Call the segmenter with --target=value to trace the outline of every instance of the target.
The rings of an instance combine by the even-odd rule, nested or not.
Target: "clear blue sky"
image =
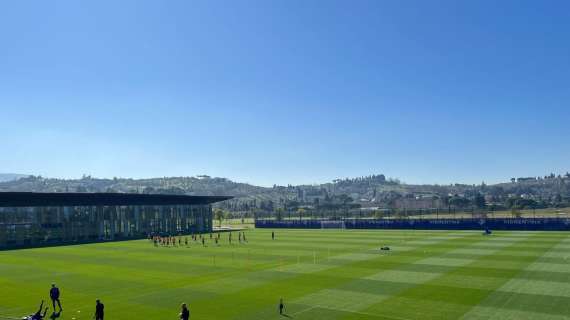
[[[336,178],[382,173],[411,183],[488,182],[504,181],[513,176],[533,176],[570,171],[570,1],[475,0],[471,1],[330,1],[244,1],[97,1],[3,1],[0,5],[0,172],[32,173],[52,177],[80,177],[83,173],[99,177],[138,177],[210,175],[263,185],[325,182]]]

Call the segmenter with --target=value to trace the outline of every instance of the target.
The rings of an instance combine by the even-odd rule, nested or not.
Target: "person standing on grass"
[[[50,290],[50,297],[52,301],[53,309],[53,310],[55,313],[56,303],[57,302],[60,312],[63,310],[62,309],[60,299],[60,291],[58,287],[57,287],[55,283],[52,283],[52,287]]]
[[[97,299],[96,302],[96,307],[95,314],[94,316],[95,320],[104,320],[104,304],[99,301],[101,300]]]
[[[283,299],[281,297],[279,305],[279,314],[282,315],[283,315],[284,307]]]
[[[181,313],[179,314],[179,318],[182,320],[189,320],[190,316],[190,313],[188,308],[187,307],[186,303],[183,303],[181,306]]]
[[[275,240],[275,234],[273,230],[272,233],[272,240]]]

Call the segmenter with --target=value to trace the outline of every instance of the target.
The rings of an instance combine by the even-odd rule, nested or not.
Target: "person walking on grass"
[[[285,307],[283,301],[283,300],[281,297],[279,304],[279,314],[282,315],[283,315],[284,307]]]
[[[189,320],[190,316],[190,313],[188,308],[187,307],[186,303],[183,303],[181,306],[181,313],[179,314],[179,318],[182,320]]]
[[[50,297],[52,301],[53,309],[54,313],[55,311],[56,305],[56,301],[60,311],[61,313],[62,309],[62,308],[60,300],[60,291],[58,287],[57,287],[55,283],[52,283],[52,287],[50,290]]]
[[[96,320],[104,320],[104,305],[98,298],[96,301],[96,308],[94,318]]]
[[[272,233],[272,240],[275,240],[275,234],[273,230]]]

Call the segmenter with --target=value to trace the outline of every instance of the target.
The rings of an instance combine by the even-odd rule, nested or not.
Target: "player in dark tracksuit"
[[[181,307],[181,312],[179,316],[180,319],[183,320],[189,320],[190,316],[190,313],[188,309],[186,304],[184,302]]]
[[[96,300],[96,301],[95,320],[104,320],[104,304],[99,301],[101,300]]]
[[[280,300],[279,307],[279,311],[280,315],[283,315],[284,305],[282,297]]]
[[[47,313],[48,307],[46,307],[42,315],[43,304],[44,306],[44,302],[42,299],[39,309],[35,314],[25,317],[24,319],[31,320],[43,320],[45,317]]]
[[[61,313],[62,309],[60,299],[60,292],[59,288],[57,288],[55,284],[52,284],[52,288],[50,290],[50,297],[52,301],[53,309],[54,313],[55,311],[56,305],[56,301]]]

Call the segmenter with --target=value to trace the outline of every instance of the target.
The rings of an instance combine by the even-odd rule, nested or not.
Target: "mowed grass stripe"
[[[490,295],[476,307],[464,315],[463,319],[570,319],[570,274],[566,273],[564,278],[559,277],[560,273],[544,272],[537,272],[535,265],[544,265],[545,256],[551,257],[553,252],[557,252],[561,247],[565,247],[570,239],[567,235],[559,243],[522,270],[518,275],[507,282]],[[533,275],[542,274],[543,280],[532,280]],[[566,268],[570,269],[570,263]]]
[[[472,262],[463,266],[452,266],[444,273],[424,283],[409,288],[363,311],[367,313],[387,316],[389,318],[422,319],[456,319],[483,300],[488,294],[499,287],[520,271],[514,268],[510,273],[501,273],[501,277],[488,277],[479,288],[457,287],[457,283],[462,283],[464,267],[477,266],[483,264],[490,265],[494,263],[494,256],[517,247],[525,247],[534,240],[530,238],[523,238],[519,241],[508,242],[503,244],[503,248],[492,254],[485,256],[475,256]],[[518,262],[520,267],[530,264],[545,251],[535,249],[535,256]],[[554,246],[557,241],[553,240],[550,246]],[[453,286],[446,286],[446,283],[453,283]],[[493,241],[494,237],[488,237],[489,241]],[[357,318],[348,315],[347,319]],[[480,274],[481,277],[487,274]]]
[[[337,310],[345,312],[349,312],[359,317],[372,314],[361,311],[376,303],[406,289],[411,287],[416,284],[426,282],[437,274],[413,273],[396,270],[385,270],[360,279],[355,279],[339,287],[333,291],[329,289],[323,290],[301,298],[295,301],[310,308],[310,306],[316,306],[330,310]],[[423,257],[412,263],[421,264],[425,261],[429,261],[448,254],[445,250],[438,255],[425,257],[427,250],[421,251]],[[449,252],[460,249],[454,249],[448,248]],[[310,316],[304,312],[298,312],[304,314],[304,316]],[[389,281],[380,281],[385,279],[389,279]],[[474,245],[470,242],[467,246]]]
[[[364,277],[377,272],[379,268],[397,268],[406,264],[425,257],[423,254],[407,254],[379,255],[374,259],[355,262],[340,268],[328,269],[322,272],[315,274],[306,275],[292,279],[282,284],[272,284],[266,288],[254,288],[254,290],[263,290],[270,296],[275,297],[266,302],[267,306],[264,311],[257,311],[251,314],[247,314],[245,318],[252,319],[264,319],[271,316],[274,306],[274,300],[279,297],[279,292],[287,292],[294,288],[295,294],[288,294],[287,299],[294,301],[289,307],[289,312],[296,313],[301,311],[306,308],[306,304],[294,302],[306,296],[320,291],[326,289],[340,288],[344,285],[352,283],[360,278]],[[455,243],[455,247],[459,247],[470,243],[471,239],[460,239],[455,236],[451,238],[436,236],[441,243]],[[416,247],[416,253],[424,252],[425,245]],[[448,248],[439,250],[434,250],[432,254],[440,254]],[[474,236],[472,234],[463,234],[464,237]],[[338,274],[347,275],[339,278]],[[240,296],[247,293],[239,292]],[[246,294],[255,294],[253,291]],[[434,243],[432,240],[428,243]]]
[[[441,274],[449,272],[456,267],[464,266],[474,261],[475,257],[480,256],[479,250],[476,255],[467,256],[462,254],[461,258],[456,258],[458,252],[467,252],[471,250],[471,247],[477,246],[482,241],[489,241],[484,238],[466,247],[455,249],[445,253],[440,257],[427,258],[408,265],[394,271],[382,272],[366,278],[367,279],[382,281],[396,282],[416,284],[424,283],[432,279],[438,278]],[[499,249],[486,249],[486,255],[495,254]],[[503,245],[506,246],[515,242],[511,241]],[[441,266],[445,266],[444,270],[437,268]],[[518,238],[517,242],[525,238]]]
[[[442,263],[445,261],[449,265],[458,268],[473,261],[473,259],[452,259],[442,258],[456,251],[468,249],[470,247],[476,246],[479,242],[488,240],[488,238],[483,238],[479,237],[480,240],[465,247],[462,247],[448,251],[439,256],[428,257],[403,266],[397,270],[391,270],[383,271],[363,279],[354,281],[352,286],[344,288],[353,292],[362,291],[381,295],[383,299],[377,299],[376,303],[371,303],[367,305],[361,303],[352,305],[352,308],[343,307],[343,310],[350,309],[354,312],[353,316],[358,318],[365,314],[374,314],[367,310],[371,305],[378,304],[379,301],[398,294],[419,284],[426,283],[435,278],[441,277],[442,273],[431,272],[409,271],[405,270],[408,266],[419,265],[424,267],[428,267],[435,261]],[[508,242],[504,242],[503,246],[506,246],[516,241],[520,241],[524,238],[518,238]],[[333,306],[327,306],[329,309]]]

